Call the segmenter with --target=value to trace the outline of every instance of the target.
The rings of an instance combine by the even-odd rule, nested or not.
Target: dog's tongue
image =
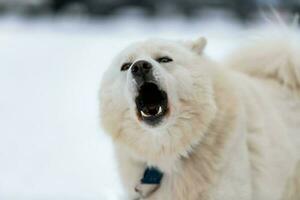
[[[159,110],[159,106],[157,105],[147,105],[149,106],[145,106],[145,108],[143,110],[144,113],[151,115],[156,115],[157,114]]]

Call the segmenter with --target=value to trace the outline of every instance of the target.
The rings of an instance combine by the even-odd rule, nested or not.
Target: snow
[[[99,199],[104,200],[125,199],[121,188],[114,158],[111,140],[102,130],[99,123],[98,102],[98,92],[101,75],[116,53],[133,41],[154,37],[177,39],[189,39],[203,35],[208,38],[207,54],[219,59],[239,41],[241,26],[236,23],[229,23],[219,18],[212,18],[208,20],[194,19],[185,19],[176,17],[151,19],[132,16],[97,21],[83,18],[58,18],[24,19],[12,16],[8,16],[0,18],[0,137],[0,200],[13,200],[42,199],[49,200],[74,200],[81,199],[88,200]]]

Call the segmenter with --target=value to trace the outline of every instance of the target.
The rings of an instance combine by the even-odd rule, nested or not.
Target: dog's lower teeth
[[[156,115],[160,114],[161,112],[162,114],[162,107],[160,106],[158,111]]]
[[[151,117],[152,115],[147,114],[142,111],[140,111],[141,115],[144,117]],[[155,115],[161,114],[162,112],[162,108],[160,105],[158,111]]]
[[[149,117],[152,116],[145,113],[142,111],[140,111],[141,115],[144,117]]]

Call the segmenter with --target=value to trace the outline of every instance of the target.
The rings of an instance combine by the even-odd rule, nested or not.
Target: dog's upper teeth
[[[145,113],[142,111],[140,111],[142,116],[145,117],[149,117],[152,116]]]

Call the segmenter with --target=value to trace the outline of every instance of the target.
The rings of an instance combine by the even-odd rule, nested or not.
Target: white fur
[[[134,199],[139,197],[134,188],[139,183],[146,166],[157,166],[165,173],[160,188],[146,199],[153,200],[253,200],[300,200],[300,171],[299,167],[300,151],[300,55],[299,32],[289,29],[281,30],[268,30],[264,38],[236,51],[225,65],[229,67],[221,67],[202,53],[207,41],[203,38],[188,42],[176,42],[161,40],[150,40],[134,44],[127,48],[116,57],[104,76],[101,87],[101,116],[103,127],[112,137],[115,143],[116,154],[119,164],[119,170],[129,199]],[[129,71],[119,71],[123,62],[135,62],[142,59],[152,63],[161,87],[168,93],[170,113],[159,126],[151,127],[138,120],[135,109],[134,98],[136,94],[135,85]],[[173,58],[174,62],[161,64],[156,62],[155,58],[166,55]]]

